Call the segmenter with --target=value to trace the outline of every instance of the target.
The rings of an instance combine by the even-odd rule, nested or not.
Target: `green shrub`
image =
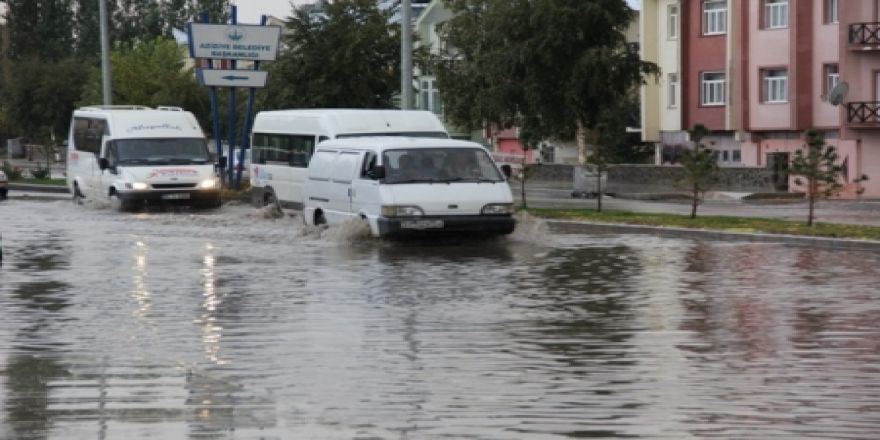
[[[31,170],[32,177],[36,179],[46,179],[50,177],[51,171],[49,167],[38,166],[37,168]]]
[[[4,161],[2,165],[2,169],[10,181],[14,180],[18,180],[22,178],[22,169],[19,167],[14,167],[9,161]]]

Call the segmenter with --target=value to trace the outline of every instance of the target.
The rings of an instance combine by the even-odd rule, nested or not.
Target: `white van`
[[[301,210],[303,206],[302,190],[305,183],[306,168],[317,144],[325,140],[332,139],[372,136],[400,136],[442,138],[449,138],[446,128],[433,113],[426,111],[335,109],[313,109],[309,110],[285,110],[260,112],[256,115],[252,130],[251,147],[250,179],[253,201],[259,206],[273,205],[286,210]]]
[[[162,107],[155,109],[139,106],[94,106],[75,109],[72,119],[68,143],[67,172],[67,184],[75,199],[87,197],[111,201],[122,210],[129,210],[148,202],[183,203],[206,207],[220,207],[220,186],[204,133],[193,114],[176,107]]]
[[[309,225],[340,223],[357,217],[367,221],[374,236],[388,236],[448,232],[475,232],[484,235],[510,234],[514,229],[513,198],[505,176],[510,170],[501,171],[486,149],[475,143],[455,140],[396,137],[378,137],[326,141],[319,145],[308,167],[308,177],[304,192],[304,222]]]

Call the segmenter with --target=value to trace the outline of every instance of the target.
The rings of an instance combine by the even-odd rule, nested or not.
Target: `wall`
[[[840,24],[825,24],[824,1],[814,1],[813,6],[813,24],[814,35],[812,35],[813,53],[813,73],[812,90],[817,92],[812,94],[813,104],[813,123],[815,127],[826,129],[831,128],[840,128],[840,113],[838,108],[828,103],[823,92],[825,87],[824,64],[839,64],[839,52]]]
[[[608,175],[608,193],[675,193],[688,192],[680,183],[684,177],[683,168],[675,166],[624,165],[616,165],[609,168]],[[712,190],[717,191],[744,192],[776,192],[773,186],[772,171],[765,168],[722,168],[719,173],[719,180]]]
[[[747,30],[748,34],[749,56],[745,76],[748,82],[749,124],[749,130],[785,130],[792,126],[792,115],[791,100],[795,93],[794,82],[795,72],[792,65],[790,28],[778,29],[760,29],[762,13],[760,1],[749,1]],[[781,103],[766,104],[761,102],[762,83],[760,69],[770,67],[783,67],[789,69],[789,103]],[[789,15],[789,25],[793,23],[793,14]]]
[[[684,38],[682,48],[682,72],[685,77],[683,81],[683,126],[691,127],[698,123],[704,124],[711,130],[726,130],[726,106],[713,106],[705,107],[701,105],[701,72],[718,71],[727,73],[728,86],[731,82],[730,73],[727,68],[727,34],[704,36],[702,30],[702,2],[697,0],[682,2],[682,37]],[[730,87],[728,87],[728,100],[730,93]]]

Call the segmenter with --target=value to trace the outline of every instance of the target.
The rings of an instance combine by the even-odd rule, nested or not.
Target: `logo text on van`
[[[147,175],[147,179],[150,179],[158,177],[179,177],[196,176],[199,174],[197,170],[185,168],[176,168],[174,169],[156,169],[151,171],[149,175]]]
[[[163,124],[155,125],[148,125],[142,124],[128,128],[126,132],[130,133],[142,131],[157,130],[171,130],[182,131],[182,128],[180,126],[167,123]]]

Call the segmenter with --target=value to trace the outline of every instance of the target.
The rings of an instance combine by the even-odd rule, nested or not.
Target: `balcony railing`
[[[876,22],[870,22],[866,23],[856,23],[850,25],[849,43],[856,45],[880,45],[880,23]]]
[[[874,101],[870,102],[852,102],[847,104],[848,116],[847,120],[850,124],[857,125],[864,125],[880,127],[880,101]]]

